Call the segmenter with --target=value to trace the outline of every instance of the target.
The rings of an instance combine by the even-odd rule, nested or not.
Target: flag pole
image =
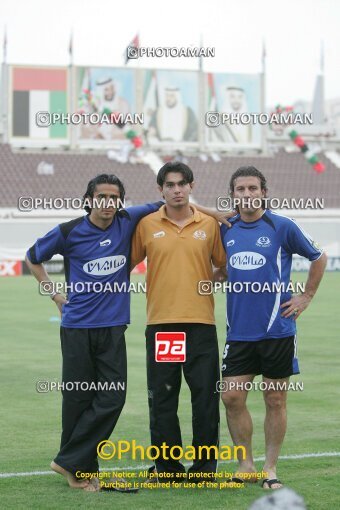
[[[203,58],[201,54],[198,58],[199,58],[199,66],[198,71],[199,89],[200,93],[199,95],[200,101],[199,108],[201,112],[204,112],[203,118],[205,118],[205,114],[206,108],[205,106],[206,102],[206,91],[205,78],[203,68]],[[203,122],[199,131],[199,151],[203,153],[206,149],[206,144],[205,140],[206,136],[206,128],[204,122]],[[204,34],[200,33],[200,49],[204,48],[203,47],[203,35]]]
[[[75,100],[74,96],[76,92],[74,85],[74,77],[73,54],[73,28],[71,28],[69,46],[69,101],[68,101],[70,109],[72,115],[75,111]],[[73,149],[75,148],[75,126],[71,123],[70,128],[70,148]]]
[[[262,45],[262,61],[261,84],[261,110],[264,114],[266,111],[266,58],[267,58],[265,41],[263,38]],[[261,131],[261,140],[262,152],[267,155],[267,138],[266,140],[267,132],[267,126],[263,123]]]
[[[69,64],[71,68],[73,65],[73,28],[72,28],[70,33],[69,50],[69,60],[70,58]]]
[[[2,71],[1,73],[1,99],[2,97],[0,108],[1,106],[1,115],[3,131],[3,142],[8,144],[9,138],[8,111],[8,76],[7,53],[7,27],[5,24],[4,28],[3,47]]]
[[[199,57],[199,71],[202,72],[203,72],[203,58],[201,54]],[[203,47],[203,36],[201,32],[200,37],[200,49],[204,48]]]
[[[7,58],[7,27],[5,24],[4,29],[3,46],[3,64],[6,64]]]

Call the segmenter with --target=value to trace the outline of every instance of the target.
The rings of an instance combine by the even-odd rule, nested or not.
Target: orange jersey
[[[217,267],[226,266],[226,254],[220,238],[220,231],[218,223],[215,219],[200,212],[192,205],[193,215],[184,226],[180,227],[166,216],[166,206],[162,206],[158,211],[143,218],[138,224],[133,237],[132,246],[131,262],[133,267],[147,257],[147,324],[178,323],[196,323],[215,324],[213,295],[200,295],[199,290],[199,282],[206,280],[213,281],[213,269],[212,264]]]

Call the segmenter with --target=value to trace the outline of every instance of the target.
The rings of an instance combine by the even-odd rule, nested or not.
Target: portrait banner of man
[[[146,135],[150,144],[168,143],[175,142],[198,142],[198,75],[194,72],[168,71],[150,71],[145,72],[144,87],[144,97],[143,110],[146,117],[145,129]]]
[[[78,107],[78,111],[87,114],[98,114],[98,118],[103,118],[104,122],[83,122],[80,126],[78,135],[80,140],[92,140],[106,142],[117,140],[125,140],[125,135],[121,127],[113,122],[107,122],[106,119],[110,119],[112,113],[123,118],[128,114],[135,113],[136,102],[135,93],[135,80],[134,71],[130,69],[96,68],[78,68],[77,73]],[[96,119],[96,115],[92,115],[91,119]]]
[[[217,145],[226,144],[233,146],[255,146],[260,145],[261,127],[260,123],[254,123],[253,119],[246,114],[254,113],[258,114],[262,113],[261,108],[261,92],[260,75],[236,74],[227,74],[218,73],[207,75],[206,84],[206,112],[214,111],[219,113],[216,124],[207,125],[206,132],[206,140],[208,144],[213,144]]]

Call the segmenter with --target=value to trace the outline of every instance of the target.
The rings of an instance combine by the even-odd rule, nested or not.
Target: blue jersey
[[[254,222],[243,222],[239,215],[229,220],[233,227],[228,229],[225,225],[221,225],[221,235],[223,244],[227,254],[227,263],[228,281],[226,286],[227,294],[227,340],[236,341],[256,341],[268,338],[281,338],[296,335],[296,322],[291,318],[282,318],[280,305],[290,299],[292,295],[289,284],[292,260],[292,254],[298,254],[312,261],[316,260],[322,255],[322,251],[304,231],[297,225],[295,221],[270,211],[266,210],[260,219]]]
[[[146,215],[157,211],[163,202],[132,207],[116,212],[112,223],[105,231],[91,223],[88,215],[59,225],[42,237],[28,250],[27,255],[32,264],[39,264],[52,258],[56,253],[64,256],[65,275],[68,291],[67,297],[69,302],[63,305],[61,325],[68,328],[88,328],[109,327],[119,325],[124,325],[130,322],[130,295],[129,291],[130,273],[130,259],[131,239],[135,228],[139,220]]]

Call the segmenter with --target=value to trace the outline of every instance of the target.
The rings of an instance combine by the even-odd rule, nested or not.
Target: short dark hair
[[[176,161],[174,162],[169,162],[164,165],[159,171],[157,177],[157,184],[162,188],[165,181],[166,175],[171,172],[181,173],[187,183],[192,183],[194,179],[193,173],[191,169],[185,164],[181,162]]]
[[[234,184],[235,180],[239,177],[244,177],[253,176],[259,178],[261,187],[262,190],[267,191],[268,189],[266,180],[263,174],[257,169],[253,166],[242,166],[237,169],[232,175],[229,183],[230,191],[232,194],[234,191]]]
[[[117,176],[113,174],[101,174],[90,180],[87,186],[87,189],[83,197],[83,205],[86,198],[93,198],[95,190],[97,185],[102,184],[108,184],[117,185],[119,189],[120,197],[119,197],[122,202],[124,201],[125,193],[125,189],[123,184]],[[91,206],[90,208],[87,203],[84,207],[86,212],[91,213]]]

